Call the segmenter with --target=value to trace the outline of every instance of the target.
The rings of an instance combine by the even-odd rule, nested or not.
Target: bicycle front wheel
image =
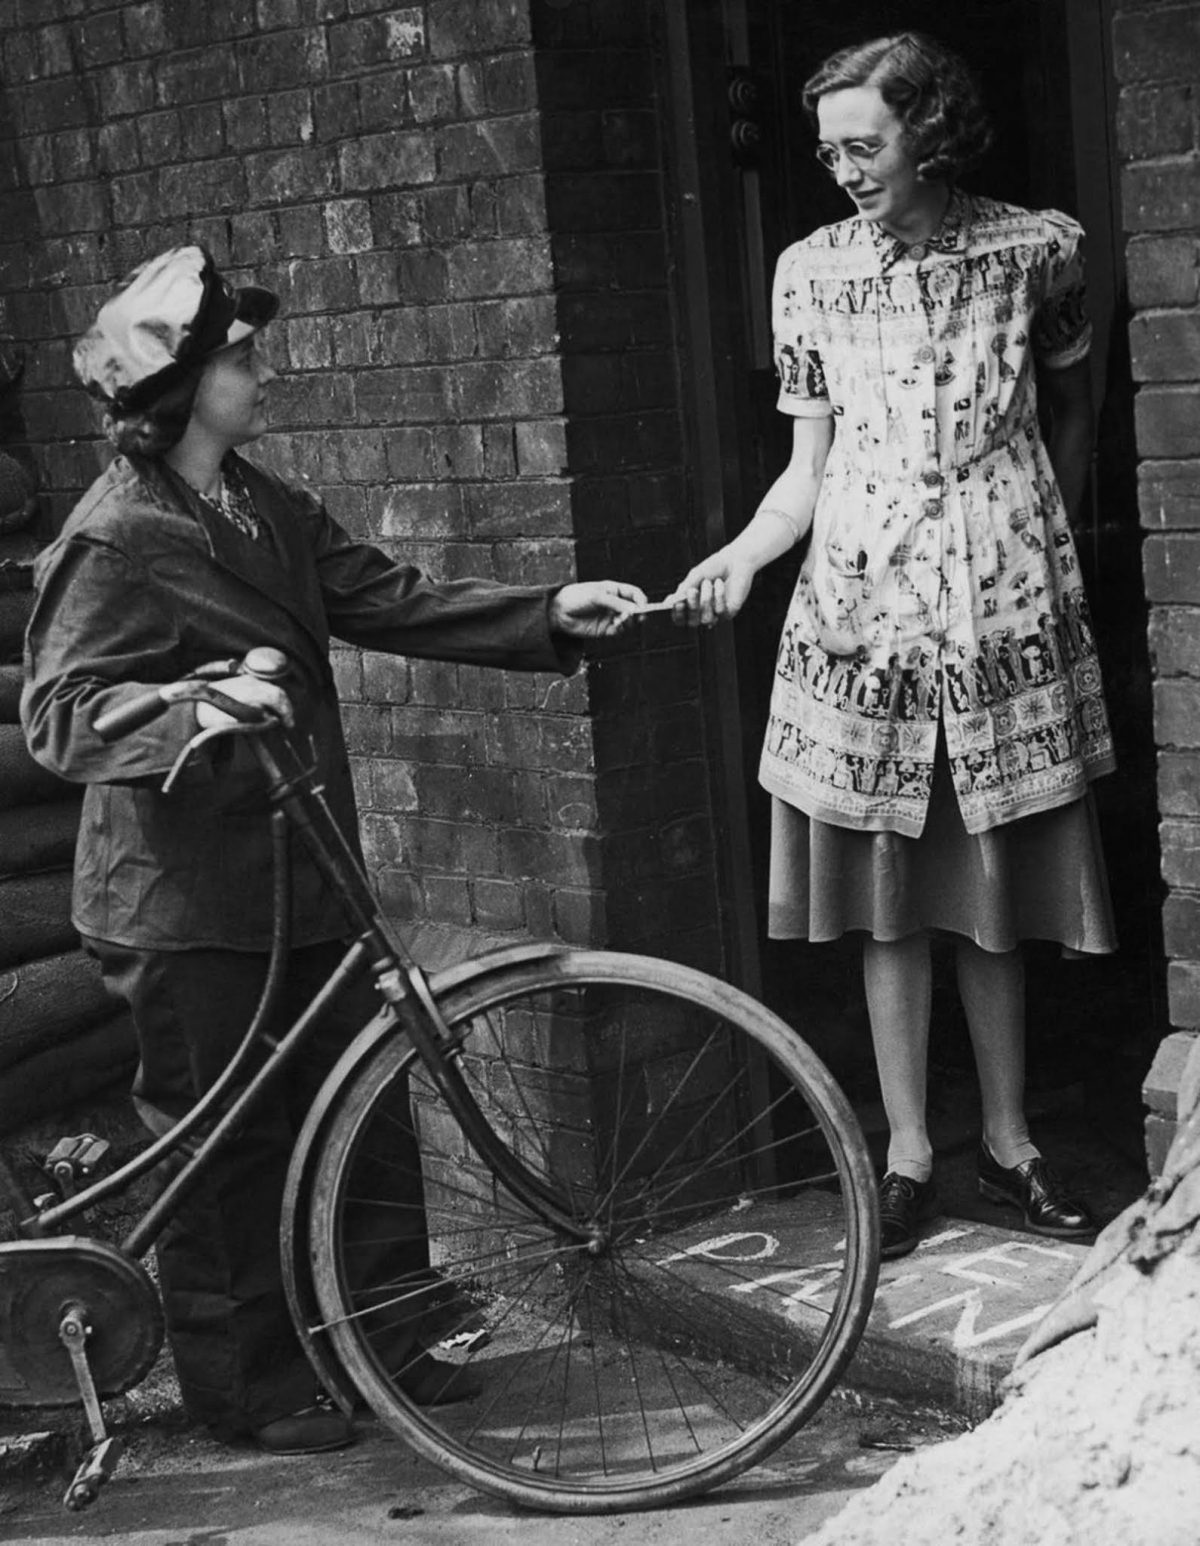
[[[763,1458],[817,1410],[850,1356],[869,1314],[878,1262],[875,1186],[858,1123],[832,1077],[803,1041],[760,1003],[710,976],[672,963],[616,953],[571,951],[466,979],[440,1001],[468,1085],[517,1167],[502,1181],[481,1161],[404,1038],[384,1043],[336,1099],[316,1166],[310,1222],[315,1284],[324,1330],[366,1402],[419,1452],[473,1485],[535,1509],[600,1513],[652,1507],[715,1487]],[[547,1224],[523,1172],[552,1189],[574,1232]]]

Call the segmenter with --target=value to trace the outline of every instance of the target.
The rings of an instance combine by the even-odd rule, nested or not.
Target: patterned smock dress
[[[782,253],[773,290],[780,410],[795,416],[832,416],[836,424],[806,553],[781,637],[759,778],[773,798],[770,928],[773,937],[835,938],[853,928],[893,940],[927,927],[965,934],[990,950],[1008,950],[1023,938],[1053,938],[1072,951],[1113,949],[1111,910],[1088,782],[1112,769],[1114,759],[1089,613],[1063,502],[1038,428],[1035,368],[1064,369],[1085,358],[1089,348],[1079,225],[1057,211],[1033,212],[954,191],[941,227],[927,242],[907,248],[873,222],[858,216],[820,230]]]

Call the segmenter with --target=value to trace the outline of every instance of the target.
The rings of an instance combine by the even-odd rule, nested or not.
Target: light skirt
[[[1114,921],[1092,793],[1073,803],[971,836],[962,823],[944,749],[939,747],[927,824],[919,838],[839,827],[810,818],[778,798],[772,800],[768,930],[770,938],[832,941],[851,931],[862,931],[881,941],[899,940],[923,929],[965,936],[989,951],[1004,952],[1026,939],[1056,941],[1069,953],[1107,953],[1116,949]]]

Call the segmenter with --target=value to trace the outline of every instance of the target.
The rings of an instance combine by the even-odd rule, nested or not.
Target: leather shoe
[[[251,1431],[251,1438],[259,1448],[269,1453],[282,1456],[300,1456],[344,1448],[353,1443],[356,1437],[352,1425],[339,1411],[317,1404],[271,1421]]]
[[[1013,1167],[1000,1166],[985,1145],[981,1143],[978,1160],[979,1191],[983,1197],[996,1203],[1014,1206],[1022,1210],[1025,1227],[1036,1234],[1065,1239],[1086,1237],[1095,1233],[1096,1226],[1084,1204],[1069,1193],[1054,1171],[1040,1155]]]
[[[933,1180],[921,1182],[889,1170],[884,1176],[879,1187],[880,1235],[880,1256],[884,1261],[909,1254],[918,1245],[919,1225],[936,1214],[938,1202]]]

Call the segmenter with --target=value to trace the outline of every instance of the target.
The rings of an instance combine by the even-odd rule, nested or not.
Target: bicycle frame
[[[357,943],[364,950],[382,997],[397,1010],[413,1046],[437,1088],[486,1163],[505,1185],[534,1205],[544,1222],[579,1240],[588,1241],[593,1236],[560,1207],[554,1190],[520,1163],[496,1137],[462,1075],[455,1057],[455,1038],[443,1018],[423,972],[381,910],[366,875],[314,781],[314,770],[295,759],[295,744],[282,727],[271,726],[255,739],[254,748],[268,780],[270,799],[282,809],[299,831],[320,869],[355,916],[362,933]],[[294,772],[285,772],[280,755],[297,761]]]

